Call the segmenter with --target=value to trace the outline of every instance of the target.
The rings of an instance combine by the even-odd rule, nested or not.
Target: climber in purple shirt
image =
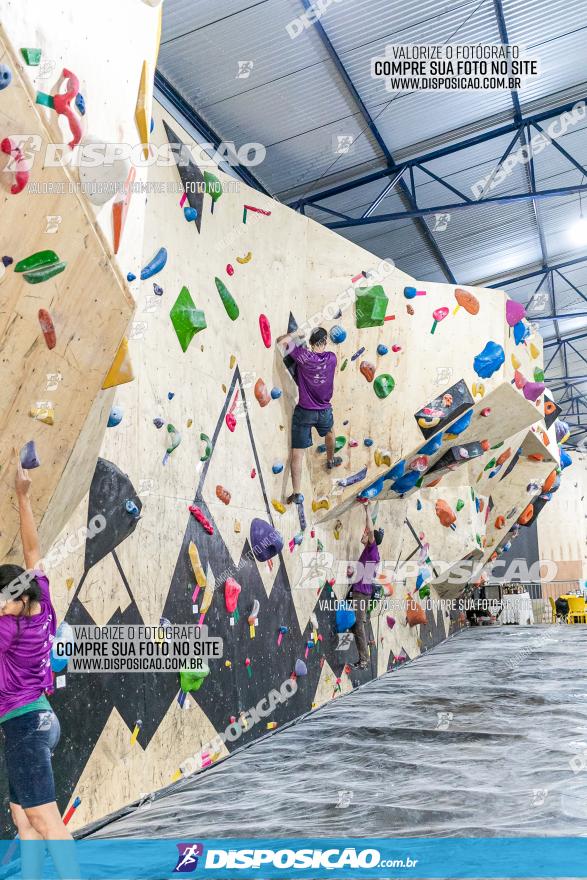
[[[349,596],[350,604],[355,613],[356,621],[352,628],[359,655],[358,661],[352,665],[357,668],[366,670],[370,659],[367,636],[367,611],[373,591],[373,582],[380,559],[379,546],[383,539],[384,533],[383,529],[374,529],[371,514],[371,505],[369,501],[365,505],[365,527],[361,540],[363,549],[359,557],[357,576],[361,579],[353,583],[352,590]]]
[[[333,413],[331,403],[337,360],[335,353],[326,350],[328,335],[324,328],[318,327],[312,331],[309,339],[310,349],[303,347],[301,343],[303,336],[296,334],[286,334],[279,337],[275,342],[287,347],[287,352],[296,363],[296,380],[299,391],[299,401],[293,412],[291,442],[292,447],[291,468],[293,494],[287,499],[288,503],[298,503],[303,499],[300,493],[303,458],[305,450],[313,445],[312,428],[325,440],[326,450],[326,465],[329,470],[342,464],[342,458],[335,455],[335,441]]]
[[[16,565],[0,565],[0,727],[3,733],[5,761],[8,779],[11,813],[19,834],[24,877],[42,876],[43,849],[38,844],[26,848],[26,841],[61,841],[61,846],[48,845],[59,876],[75,877],[75,852],[62,841],[73,841],[63,822],[56,803],[51,757],[60,735],[60,725],[45,695],[53,690],[50,654],[56,631],[56,614],[51,601],[48,579],[39,568],[40,556],[39,540],[28,493],[31,483],[29,472],[23,470],[18,454],[15,449],[17,470],[15,486],[20,518],[20,528],[26,570]]]

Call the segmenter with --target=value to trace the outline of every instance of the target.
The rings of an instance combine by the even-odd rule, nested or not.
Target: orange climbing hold
[[[437,499],[435,506],[435,511],[442,525],[447,528],[454,524],[456,520],[456,515],[447,502],[442,499]]]
[[[219,500],[226,505],[230,504],[231,498],[231,493],[220,485],[216,485],[216,495]]]
[[[360,371],[362,375],[366,378],[368,382],[373,382],[375,374],[375,366],[370,362],[366,361],[362,361],[360,365]]]
[[[131,165],[125,185],[124,197],[113,202],[112,208],[113,230],[113,245],[114,253],[118,254],[121,239],[133,191],[133,185],[136,174],[135,166]]]
[[[479,302],[473,294],[461,288],[456,288],[454,294],[456,300],[458,304],[453,313],[454,315],[458,311],[459,307],[463,307],[469,314],[476,315],[479,311]]]
[[[500,515],[496,517],[495,522],[495,527],[496,529],[500,529],[504,528],[506,521],[504,515]]]
[[[52,318],[48,311],[45,309],[40,309],[38,313],[38,320],[48,349],[51,350],[56,347],[56,334]]]
[[[511,452],[511,448],[507,448],[497,459],[496,464],[499,466],[504,464],[510,457],[512,453]]]
[[[427,622],[426,612],[420,604],[411,598],[407,603],[406,611],[407,623],[411,628],[417,625],[425,625]]]
[[[267,406],[271,400],[270,394],[263,380],[260,377],[257,381],[254,387],[254,394],[256,399],[261,407]]]
[[[534,508],[532,502],[524,510],[517,521],[521,525],[525,525],[533,518],[534,512]]]
[[[556,480],[557,476],[557,471],[553,470],[548,476],[545,481],[542,488],[542,493],[549,493]]]

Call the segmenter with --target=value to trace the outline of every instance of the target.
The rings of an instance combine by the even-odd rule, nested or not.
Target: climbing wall
[[[63,738],[55,765],[61,807],[77,804],[71,827],[80,827],[135,799],[148,803],[149,793],[223,757],[227,752],[421,653],[464,622],[460,613],[425,605],[446,589],[449,570],[463,559],[486,561],[501,548],[485,517],[490,500],[505,511],[504,540],[529,502],[526,470],[507,497],[500,494],[510,457],[534,455],[535,426],[542,426],[544,407],[540,339],[502,292],[417,282],[393,266],[227,176],[197,154],[179,159],[188,134],[167,113],[155,106],[152,144],[174,144],[176,160],[150,167],[144,243],[127,229],[118,262],[137,307],[126,335],[133,380],[96,394],[94,405],[110,415],[89,490],[52,547],[66,550],[49,571],[59,617],[71,623],[115,624],[204,622],[224,643],[224,654],[196,694],[183,694],[176,675],[61,675],[52,702],[62,721]],[[290,491],[289,440],[297,389],[276,338],[290,329],[325,325],[338,360],[333,403],[341,466],[330,473],[317,445],[306,454],[303,477],[304,511],[284,503]],[[335,602],[347,594],[346,567],[358,559],[365,512],[356,497],[373,498],[376,525],[385,528],[380,582],[387,602],[371,615],[371,662],[367,671],[352,670],[356,649],[336,636]],[[267,719],[252,725],[242,720],[237,740],[220,747],[213,739],[297,670],[298,691]],[[270,559],[260,561],[252,550],[257,529],[277,546]],[[231,577],[241,585],[237,617],[226,610],[225,585]],[[107,526],[96,538],[75,542],[82,528],[99,513]],[[538,481],[556,467],[538,441],[543,459]]]
[[[0,33],[0,141],[0,197],[2,201],[2,262],[0,266],[0,361],[3,379],[0,390],[0,522],[0,556],[14,562],[20,561],[16,510],[11,492],[13,477],[12,448],[33,439],[41,465],[33,485],[32,502],[45,548],[53,541],[89,488],[114,392],[100,392],[134,310],[134,302],[113,253],[112,207],[114,192],[105,200],[91,191],[99,175],[92,168],[81,173],[74,161],[86,139],[115,144],[137,142],[135,108],[145,58],[153,66],[158,44],[160,10],[150,9],[138,0],[131,5],[142,11],[140,21],[124,20],[120,5],[109,0],[79,19],[79,4],[66,0],[48,15],[46,4],[36,0],[18,3],[7,1],[3,6]],[[121,259],[142,240],[144,206],[138,197],[129,207],[119,253]],[[52,96],[71,87],[72,99],[62,114],[56,111]],[[99,65],[88,51],[89,42],[100,46]],[[129,172],[123,162],[102,179]],[[145,168],[136,170],[137,181],[146,176]],[[133,45],[126,39],[132,21]]]

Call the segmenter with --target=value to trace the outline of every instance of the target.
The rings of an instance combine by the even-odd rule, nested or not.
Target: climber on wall
[[[0,565],[0,724],[4,737],[4,751],[9,788],[11,813],[21,841],[22,877],[41,877],[44,848],[38,844],[27,848],[26,841],[60,841],[59,845],[49,845],[54,864],[60,877],[76,877],[72,838],[62,821],[56,802],[51,756],[60,736],[60,725],[45,695],[52,690],[53,682],[50,659],[51,646],[56,632],[56,614],[51,602],[48,578],[38,567],[40,556],[39,541],[28,494],[31,483],[28,471],[23,470],[18,454],[15,450],[17,468],[15,486],[19,510],[21,536],[27,572],[17,565]],[[64,845],[62,841],[71,841],[71,845]]]
[[[320,437],[325,439],[328,470],[342,464],[342,458],[335,455],[335,445],[334,422],[331,403],[337,359],[333,351],[326,351],[328,335],[324,328],[318,327],[313,330],[309,338],[310,350],[302,345],[303,334],[285,334],[277,338],[276,342],[286,348],[286,352],[296,363],[295,379],[299,390],[299,401],[293,412],[291,443],[292,447],[291,466],[293,493],[287,499],[288,503],[299,503],[302,498],[300,492],[302,467],[304,450],[312,446],[312,428],[315,428]]]
[[[359,656],[358,661],[352,665],[356,668],[366,669],[369,663],[369,655],[367,633],[367,610],[373,591],[373,581],[380,558],[378,547],[382,542],[384,533],[382,529],[374,529],[372,519],[370,502],[366,502],[365,507],[365,527],[361,540],[363,548],[359,558],[357,576],[361,578],[355,582],[349,595],[349,601],[355,613],[356,620],[351,630],[354,634]]]

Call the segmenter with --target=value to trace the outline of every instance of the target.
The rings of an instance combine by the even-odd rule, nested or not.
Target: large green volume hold
[[[234,321],[239,317],[239,309],[234,299],[222,281],[217,277],[215,277],[215,283],[220,296],[228,316]]]
[[[199,690],[210,671],[206,663],[202,663],[203,668],[199,670],[194,670],[182,669],[179,671],[180,685],[183,692],[187,693]]]
[[[356,296],[355,310],[356,312],[356,328],[361,329],[383,325],[386,313],[388,303],[388,299],[381,285],[377,285],[372,287],[358,290]]]

